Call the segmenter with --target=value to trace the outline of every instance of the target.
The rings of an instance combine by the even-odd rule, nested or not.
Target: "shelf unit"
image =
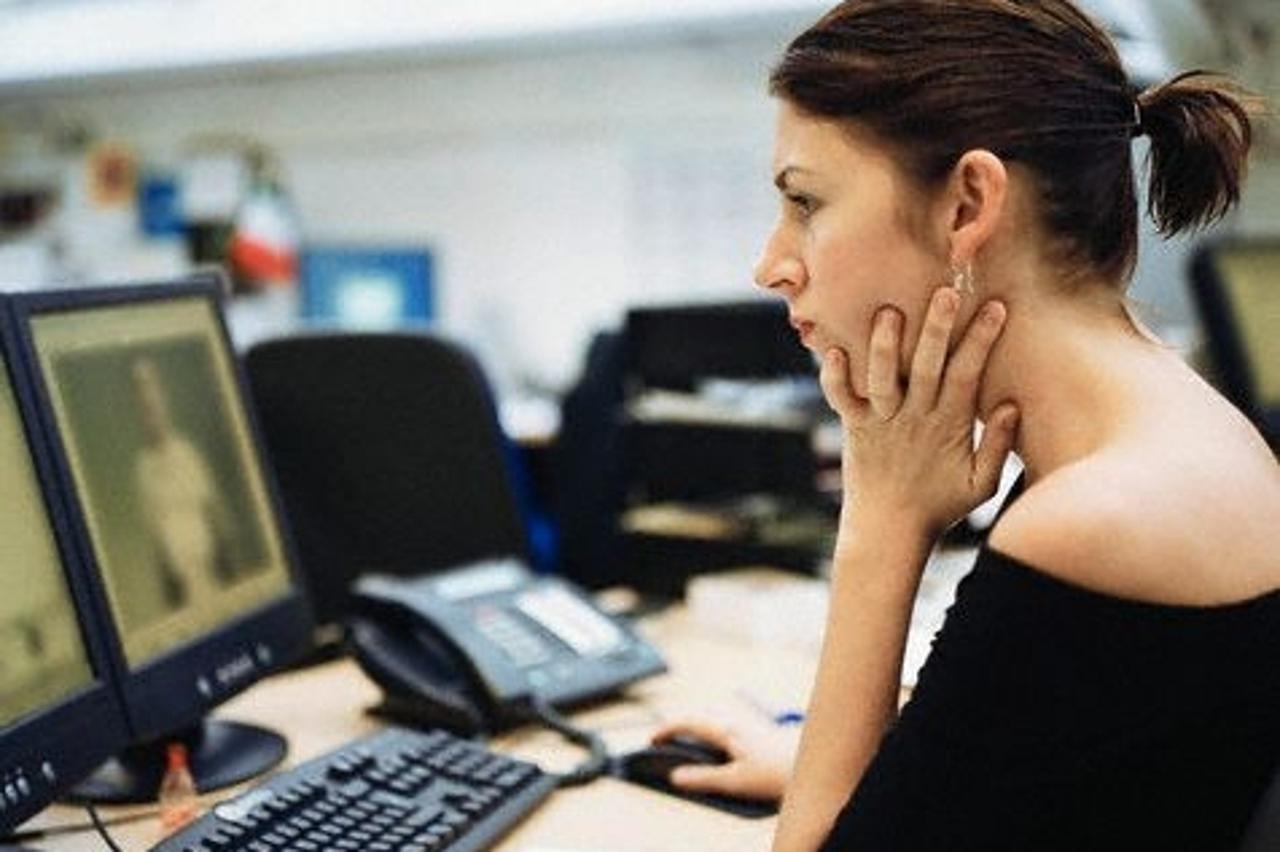
[[[829,553],[838,511],[838,498],[819,489],[823,471],[839,461],[821,453],[815,435],[828,414],[818,389],[814,364],[789,327],[784,306],[771,301],[641,308],[629,311],[624,332],[625,360],[622,422],[625,492],[619,527],[627,580],[643,590],[662,595],[680,595],[688,578],[694,574],[750,565],[768,565],[812,573]]]

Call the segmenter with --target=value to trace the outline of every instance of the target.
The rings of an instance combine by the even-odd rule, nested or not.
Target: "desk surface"
[[[812,654],[751,644],[699,628],[684,609],[676,608],[641,622],[641,631],[663,651],[671,668],[668,674],[634,686],[622,699],[575,715],[576,722],[601,731],[613,751],[639,747],[661,721],[691,714],[711,714],[726,721],[758,719],[760,711],[741,695],[744,689],[782,705],[803,705],[817,663]],[[596,852],[655,852],[696,847],[701,851],[767,849],[775,819],[747,820],[607,778],[579,788],[557,792],[497,847],[504,852]],[[377,698],[377,691],[352,662],[343,660],[267,679],[219,709],[217,717],[259,723],[287,734],[291,748],[285,765],[295,765],[378,728],[380,723],[363,712]],[[546,731],[525,727],[495,740],[494,748],[534,760],[549,770],[564,770],[580,760],[583,753]],[[149,814],[143,819],[111,825],[112,836],[124,850],[143,850],[159,840],[158,820]],[[106,847],[92,830],[52,836],[28,844],[40,850],[88,852]],[[86,823],[84,810],[56,805],[24,828],[43,828]],[[123,808],[102,808],[108,822],[138,811]],[[207,796],[206,807],[239,791],[233,790]]]

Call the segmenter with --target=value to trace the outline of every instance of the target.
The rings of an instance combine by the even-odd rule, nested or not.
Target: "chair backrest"
[[[619,332],[600,332],[591,342],[582,375],[562,400],[560,425],[553,453],[553,473],[559,537],[560,570],[567,577],[590,589],[631,582],[622,556],[619,520],[626,500],[627,480],[625,471],[624,420],[620,415],[624,402],[624,340]]]
[[[506,445],[487,383],[476,361],[459,346],[428,334],[311,334],[257,343],[245,356],[247,375],[265,441],[319,623],[332,623],[345,614],[348,585],[367,571],[416,575],[491,556],[529,554],[518,500],[512,486]]]

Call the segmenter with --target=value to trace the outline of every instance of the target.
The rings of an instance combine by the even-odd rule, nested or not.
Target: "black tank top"
[[[1280,758],[1280,590],[1240,603],[1211,607],[1163,605],[1121,599],[1062,581],[986,547],[964,580],[912,695],[838,819],[823,848],[867,852],[886,850],[1051,852],[1111,850],[1235,850]]]

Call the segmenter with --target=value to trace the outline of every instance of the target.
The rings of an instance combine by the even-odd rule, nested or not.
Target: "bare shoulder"
[[[1225,448],[1204,449],[1192,459],[1172,445],[1105,451],[1054,472],[1033,484],[1012,504],[990,534],[990,547],[1058,578],[1091,589],[1124,598],[1182,605],[1214,605],[1248,599],[1280,587],[1280,470],[1273,459]]]

